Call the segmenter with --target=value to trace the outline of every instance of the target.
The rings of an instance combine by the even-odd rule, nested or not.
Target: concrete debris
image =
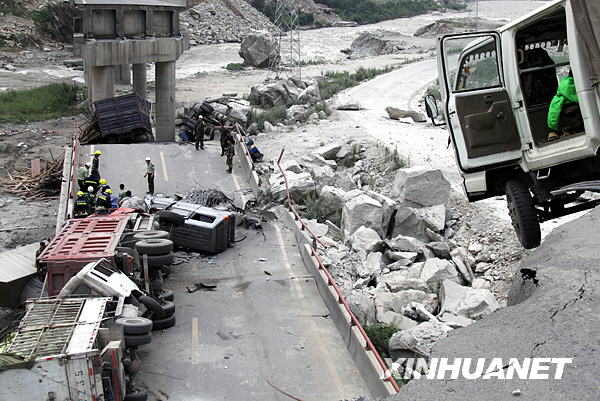
[[[350,240],[352,249],[356,251],[363,250],[367,252],[370,252],[377,246],[381,243],[381,239],[377,232],[369,227],[361,226],[351,235]]]
[[[277,43],[273,35],[267,31],[258,31],[245,36],[241,44],[239,54],[244,60],[244,65],[253,67],[264,68],[268,68],[271,55],[277,47]]]
[[[392,359],[405,358],[413,358],[421,356],[429,356],[432,348],[436,341],[447,336],[447,333],[452,329],[443,323],[432,321],[419,324],[411,329],[398,331],[391,338],[389,342],[389,349]]]
[[[449,312],[455,315],[464,316],[471,319],[477,320],[491,313],[500,308],[500,305],[494,296],[489,290],[483,289],[475,289],[462,286],[450,280],[444,280],[440,289],[439,295],[441,304],[441,313]]]
[[[386,111],[390,119],[399,120],[405,122],[402,120],[409,118],[414,122],[426,122],[427,118],[424,114],[411,110],[403,110],[393,107],[386,107]]]
[[[382,205],[377,201],[363,193],[346,202],[342,210],[341,229],[342,239],[345,240],[362,226],[375,230],[380,236],[383,234],[381,225],[382,217]]]
[[[394,181],[395,193],[395,198],[400,198],[405,200],[409,206],[426,207],[447,204],[449,198],[450,188],[450,184],[443,176],[441,170],[433,169],[422,166],[417,166],[409,168],[397,170]]]

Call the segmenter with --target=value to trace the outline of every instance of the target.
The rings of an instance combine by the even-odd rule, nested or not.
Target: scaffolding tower
[[[298,30],[299,20],[299,12],[297,0],[276,0],[275,25],[277,30],[276,35],[277,44],[271,53],[269,60],[269,79],[273,78],[278,79],[283,77],[288,78],[296,78],[301,79],[300,31]]]

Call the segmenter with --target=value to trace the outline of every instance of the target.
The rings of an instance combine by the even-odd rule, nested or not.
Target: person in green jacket
[[[566,106],[571,105],[578,104],[578,98],[573,77],[570,71],[569,75],[562,78],[561,80],[556,94],[551,101],[548,113],[547,124],[551,131],[548,135],[548,141],[557,140],[563,133],[567,136],[574,132],[568,132],[567,127],[561,119],[564,110]]]

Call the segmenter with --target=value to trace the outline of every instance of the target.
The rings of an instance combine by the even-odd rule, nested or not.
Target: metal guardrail
[[[296,210],[289,192],[288,182],[285,173],[280,164],[285,149],[283,148],[277,161],[277,165],[284,179],[289,211],[293,214],[296,221],[300,222],[302,229],[309,232],[313,240],[313,244],[311,247],[311,255],[317,260],[319,268],[326,275],[329,285],[331,285],[337,294],[338,302],[343,305],[350,317],[351,321],[351,325],[357,328],[365,340],[365,350],[372,352],[378,363],[387,376],[381,379],[390,383],[397,393],[400,389],[392,375],[387,375],[389,369],[374,346],[364,329],[351,310],[349,305],[328,269],[324,265],[317,252],[316,247],[316,242],[326,248],[325,244],[311,231]]]

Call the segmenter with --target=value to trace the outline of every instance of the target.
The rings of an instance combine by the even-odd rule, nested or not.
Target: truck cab
[[[591,64],[589,42],[581,41],[577,20],[570,0],[555,0],[535,11],[494,31],[446,35],[438,38],[438,68],[441,97],[441,110],[450,135],[468,199],[474,201],[505,194],[513,226],[522,245],[526,248],[534,248],[541,242],[540,222],[596,206],[599,202],[578,200],[583,191],[600,191],[600,160],[597,155],[600,147],[600,97]],[[560,113],[560,130],[548,127],[548,114],[560,83],[567,75],[573,78],[578,102],[565,102]],[[440,114],[436,100],[429,96],[426,100],[427,113],[434,119]]]

